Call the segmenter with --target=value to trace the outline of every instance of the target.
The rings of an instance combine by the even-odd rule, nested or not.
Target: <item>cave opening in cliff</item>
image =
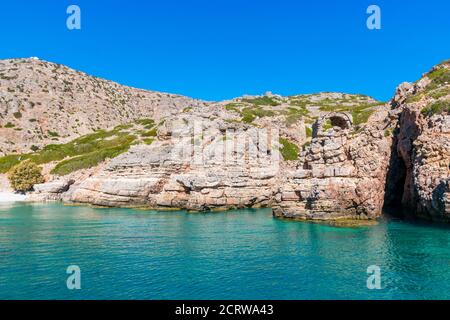
[[[342,129],[349,129],[349,124],[347,120],[340,116],[333,116],[329,118],[332,126],[334,127],[338,127]]]
[[[384,213],[392,216],[401,217],[403,216],[403,199],[405,190],[405,186],[407,174],[407,168],[404,160],[401,156],[397,154],[396,149],[394,147],[395,153],[391,156],[389,170],[387,176],[385,188],[385,193],[383,211]]]

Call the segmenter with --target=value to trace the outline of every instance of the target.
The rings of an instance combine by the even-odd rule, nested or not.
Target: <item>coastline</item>
[[[0,203],[22,202],[26,201],[26,195],[17,194],[12,192],[0,192]]]

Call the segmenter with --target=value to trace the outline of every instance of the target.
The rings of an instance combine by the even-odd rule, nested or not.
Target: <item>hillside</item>
[[[112,158],[128,150],[131,145],[146,144],[158,138],[157,134],[168,130],[165,120],[181,119],[185,122],[194,119],[217,120],[227,127],[231,124],[239,129],[275,127],[280,130],[286,161],[299,158],[298,150],[309,144],[312,138],[313,124],[321,117],[332,111],[346,112],[352,116],[356,128],[366,122],[371,114],[382,104],[369,96],[327,92],[285,97],[268,93],[262,96],[245,96],[217,103],[205,102],[180,96],[131,88],[109,81],[93,77],[61,65],[30,58],[0,61],[0,157],[0,173],[5,173],[14,165],[25,159],[30,159],[40,165],[49,164],[49,172],[66,174],[82,169],[94,167],[107,158]],[[63,164],[65,169],[59,169]]]
[[[30,58],[24,59],[0,60],[0,155],[15,153],[26,153],[40,149],[49,144],[66,143],[80,136],[91,133],[96,130],[110,128],[144,118],[160,119],[168,115],[177,113],[183,108],[204,104],[204,102],[177,95],[141,90],[121,85],[117,83],[97,78],[61,65]]]

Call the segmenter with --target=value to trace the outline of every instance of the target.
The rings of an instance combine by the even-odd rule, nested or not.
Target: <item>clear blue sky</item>
[[[389,99],[399,82],[415,80],[433,65],[450,58],[450,1],[446,0],[273,0],[128,0],[124,1],[88,0],[42,0],[36,1],[4,0],[0,8],[0,58],[25,57],[37,56],[45,60],[61,63],[97,76],[140,88],[176,93],[209,100],[219,100],[247,94],[257,94],[269,91],[285,95],[323,91],[339,91],[368,94],[382,100]],[[82,11],[82,31],[69,31],[66,27],[66,7],[71,4],[79,5]],[[382,12],[382,29],[377,32],[366,29],[366,8],[371,4],[380,5]]]

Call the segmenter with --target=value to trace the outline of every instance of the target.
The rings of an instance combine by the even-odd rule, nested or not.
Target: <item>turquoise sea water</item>
[[[351,229],[273,219],[269,210],[242,210],[223,213],[193,214],[182,212],[160,212],[125,209],[97,209],[85,207],[69,207],[58,204],[42,205],[0,205],[0,299],[392,299],[450,299],[450,228],[443,226],[383,220],[378,226]],[[381,290],[369,290],[366,285],[367,269],[371,264],[381,267]],[[81,270],[81,290],[68,290],[66,284],[68,265],[78,265]]]

